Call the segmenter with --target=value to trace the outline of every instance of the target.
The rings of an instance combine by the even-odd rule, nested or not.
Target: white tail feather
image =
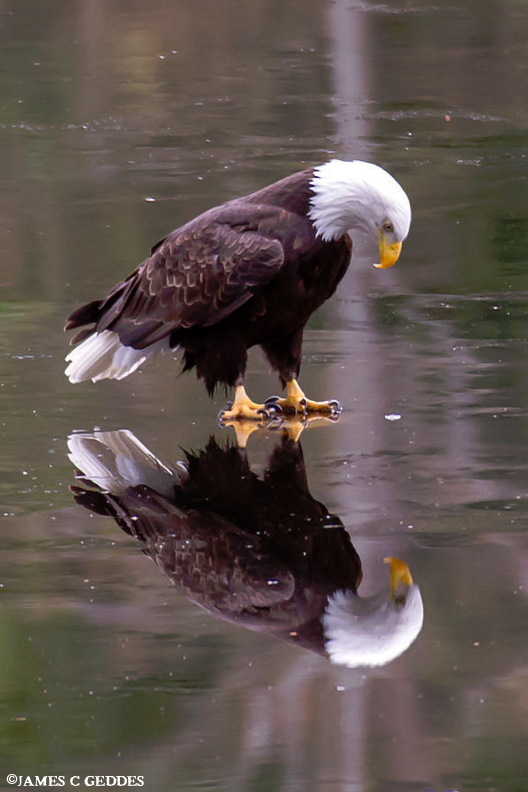
[[[68,365],[65,372],[72,384],[90,380],[94,382],[104,379],[123,379],[138,369],[146,359],[156,353],[170,349],[168,337],[164,338],[145,349],[137,350],[121,343],[118,335],[112,331],[106,330],[100,333],[94,333],[71,351],[66,358]]]

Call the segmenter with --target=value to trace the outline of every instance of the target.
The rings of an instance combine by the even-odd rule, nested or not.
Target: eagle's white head
[[[337,239],[347,233],[359,229],[370,235],[377,234],[380,248],[380,262],[377,266],[384,268],[392,266],[398,260],[403,240],[408,236],[411,220],[411,206],[407,195],[400,185],[387,171],[372,163],[357,161],[346,162],[335,159],[316,168],[311,183],[313,193],[309,215],[319,236],[326,241]]]

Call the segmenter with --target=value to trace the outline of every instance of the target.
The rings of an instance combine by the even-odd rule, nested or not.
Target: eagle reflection
[[[301,446],[285,434],[272,452],[262,478],[251,470],[245,450],[229,445],[221,447],[212,436],[204,450],[186,454],[186,460],[171,468],[161,463],[129,430],[70,435],[68,445],[79,485],[71,488],[76,502],[98,514],[112,516],[119,526],[142,543],[143,550],[187,597],[216,616],[245,627],[267,633],[330,657],[331,661],[351,667],[384,665],[404,652],[419,634],[424,617],[421,595],[405,563],[391,557],[387,587],[365,599],[356,593],[362,578],[361,561],[342,522],[310,495]]]

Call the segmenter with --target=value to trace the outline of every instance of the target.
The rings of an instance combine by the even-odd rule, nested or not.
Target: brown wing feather
[[[284,258],[283,246],[275,239],[267,238],[256,230],[232,226],[224,222],[216,222],[206,227],[185,228],[180,232],[173,232],[143,266],[136,288],[144,298],[141,314],[145,318],[154,316],[179,327],[204,326],[215,324],[252,296],[252,290],[269,282],[282,265]],[[134,305],[133,315],[137,315],[138,305]],[[129,315],[126,306],[123,315]]]
[[[270,234],[270,228],[282,225],[288,212],[274,207],[249,205],[244,200],[238,200],[208,212],[173,232],[155,246],[151,255],[126,280],[119,284],[99,303],[90,303],[91,315],[86,306],[72,314],[67,324],[67,329],[94,321],[96,330],[112,329],[119,333],[122,341],[140,348],[153,343],[174,329],[214,325],[252,297],[255,290],[269,283],[284,263],[284,251],[282,243]]]

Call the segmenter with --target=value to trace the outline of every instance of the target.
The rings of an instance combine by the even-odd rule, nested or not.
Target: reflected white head
[[[335,159],[316,168],[311,183],[313,193],[309,215],[319,236],[326,241],[336,239],[359,228],[371,235],[378,234],[380,246],[380,267],[389,267],[395,263],[401,250],[401,244],[408,234],[411,221],[411,206],[405,191],[389,173],[375,164],[359,161],[346,162]]]
[[[423,603],[419,588],[413,581],[408,566],[398,558],[388,558],[391,568],[389,586],[370,597],[362,598],[350,591],[337,591],[330,596],[323,618],[326,650],[332,662],[353,668],[360,666],[383,666],[401,655],[413,642],[421,631],[424,617]]]

